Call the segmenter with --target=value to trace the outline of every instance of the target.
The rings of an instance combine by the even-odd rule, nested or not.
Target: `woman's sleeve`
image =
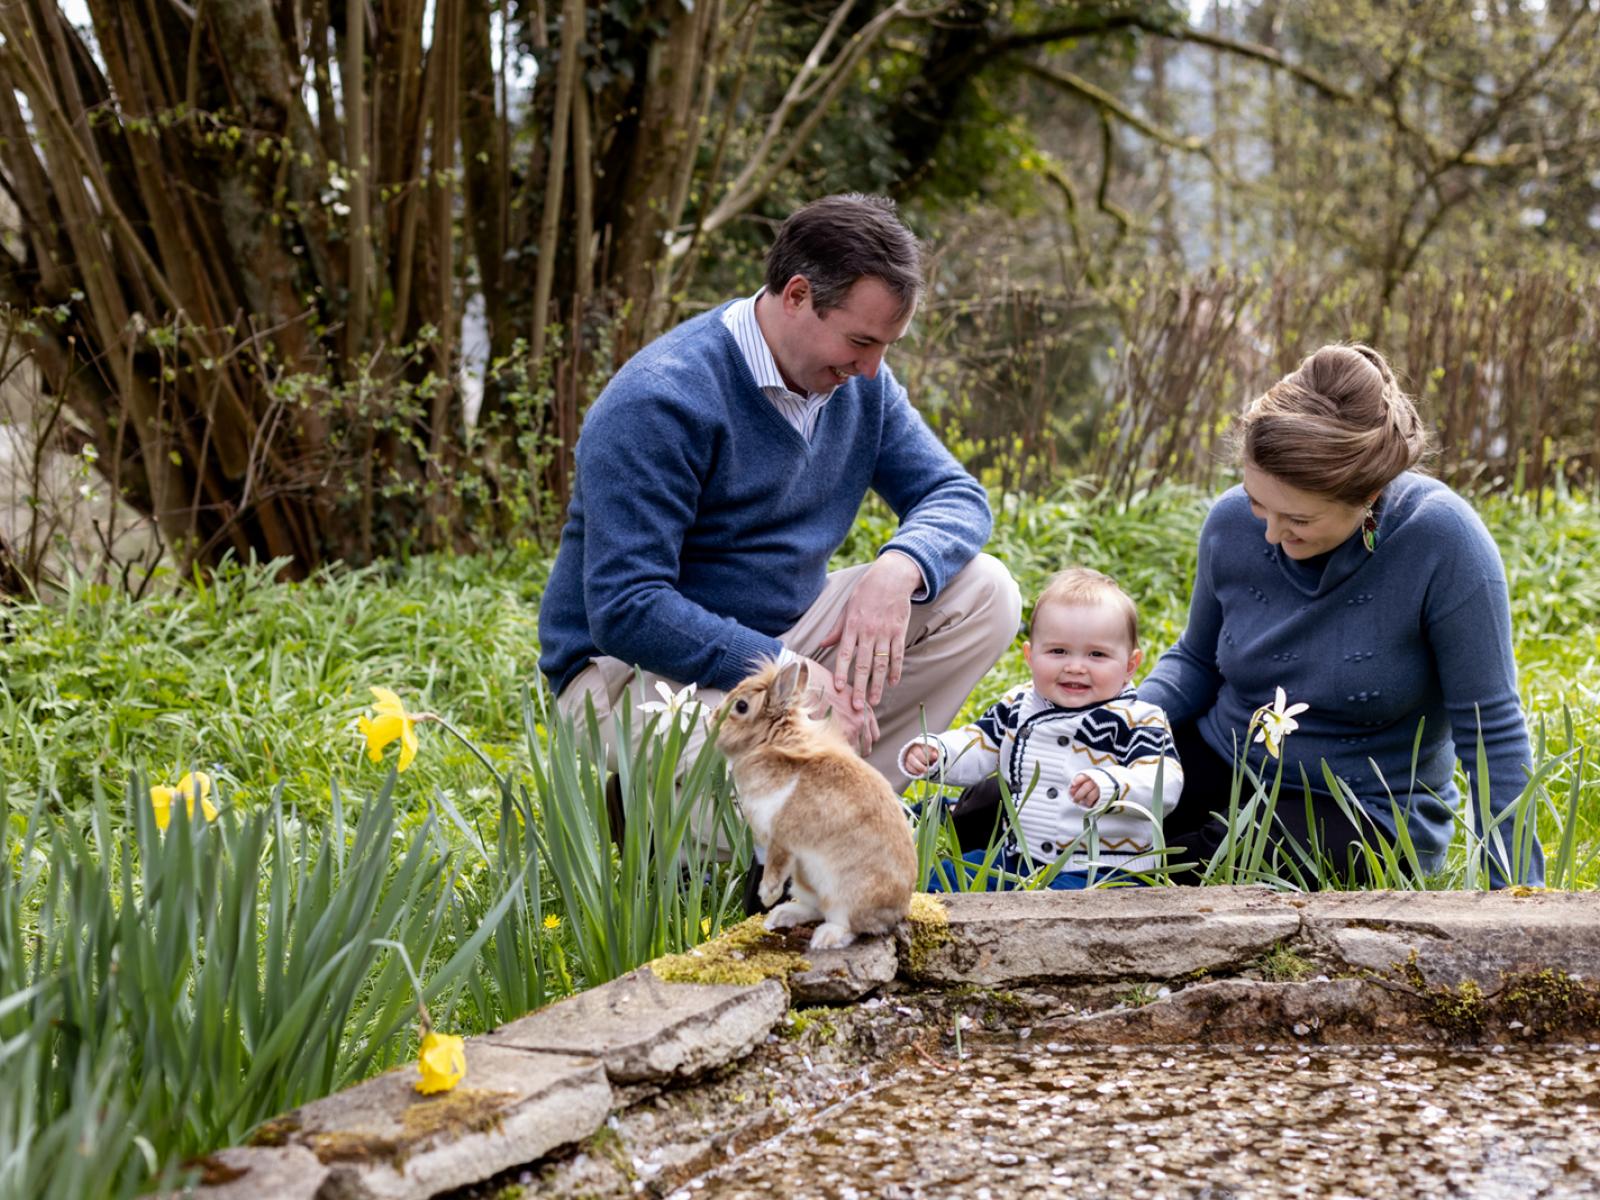
[[[1216,535],[1217,507],[1213,508],[1202,529],[1198,549],[1198,559],[1187,625],[1177,643],[1165,652],[1137,690],[1138,698],[1164,709],[1172,725],[1188,724],[1207,711],[1221,689],[1222,678],[1217,666],[1217,650],[1223,615],[1212,583],[1211,548]]]
[[[1471,515],[1461,528],[1462,552],[1452,556],[1452,571],[1431,590],[1424,616],[1456,752],[1466,770],[1468,786],[1465,802],[1469,805],[1474,829],[1482,836],[1478,750],[1480,735],[1488,770],[1489,808],[1492,820],[1517,801],[1527,780],[1531,759],[1527,729],[1518,693],[1507,584],[1498,551],[1486,529]],[[1513,847],[1514,817],[1499,825],[1500,841],[1491,840],[1490,878],[1496,887],[1512,882],[1542,885],[1544,877],[1543,855],[1536,836],[1520,852]]]

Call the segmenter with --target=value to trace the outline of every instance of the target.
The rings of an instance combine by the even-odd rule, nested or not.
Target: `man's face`
[[[810,284],[803,276],[794,276],[780,294],[780,319],[777,323],[778,344],[772,347],[776,361],[789,386],[802,393],[828,393],[856,374],[872,379],[879,369],[886,349],[906,333],[915,311],[900,312],[901,300],[877,278],[862,277],[853,284],[842,304],[819,315],[813,306]]]

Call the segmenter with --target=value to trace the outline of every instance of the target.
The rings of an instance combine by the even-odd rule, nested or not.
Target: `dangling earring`
[[[1361,524],[1361,535],[1363,543],[1368,553],[1374,552],[1377,544],[1377,537],[1378,521],[1372,505],[1365,506]]]

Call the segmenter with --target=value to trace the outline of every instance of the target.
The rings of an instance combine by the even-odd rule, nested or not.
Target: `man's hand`
[[[849,744],[859,748],[863,755],[869,753],[880,735],[876,717],[871,707],[857,708],[853,702],[853,693],[850,688],[836,686],[834,674],[814,660],[806,659],[808,674],[808,690],[817,696],[818,704],[813,710],[813,715],[819,717],[832,710],[833,718]]]
[[[864,573],[852,591],[837,624],[821,642],[819,647],[838,646],[832,680],[835,692],[849,690],[852,708],[859,714],[880,703],[885,685],[894,686],[900,681],[907,627],[910,619],[910,597],[923,582],[919,566],[906,555],[893,551],[883,553]]]

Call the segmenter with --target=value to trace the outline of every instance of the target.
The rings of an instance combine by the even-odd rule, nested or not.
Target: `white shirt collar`
[[[725,325],[733,335],[759,388],[765,391],[775,388],[791,395],[799,395],[786,383],[757,320],[755,310],[756,302],[765,291],[764,286],[753,295],[735,301],[724,310],[722,318]],[[836,388],[821,393],[813,392],[804,397],[810,401],[821,401],[831,397]]]

